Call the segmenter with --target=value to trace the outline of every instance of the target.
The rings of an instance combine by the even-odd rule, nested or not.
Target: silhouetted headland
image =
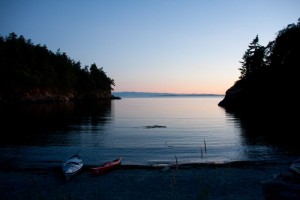
[[[55,54],[45,46],[35,45],[29,40],[25,39],[22,35],[18,37],[15,33],[11,33],[6,37],[0,37],[0,102],[5,103],[32,103],[55,102],[84,101],[92,101],[118,99],[120,98],[111,94],[114,84],[114,80],[107,76],[105,72],[94,63],[89,66],[82,67],[80,62],[69,58],[66,53],[61,53],[59,48]]]
[[[241,74],[238,81],[230,88],[226,92],[224,99],[218,105],[226,109],[226,111],[235,113],[240,116],[254,119],[262,124],[268,124],[270,129],[273,128],[278,132],[280,130],[284,131],[282,134],[278,133],[280,135],[284,134],[295,135],[293,129],[297,123],[293,114],[298,104],[296,94],[299,90],[300,80],[296,71],[300,64],[300,17],[297,24],[290,24],[285,28],[279,31],[274,41],[269,42],[266,47],[260,45],[258,36],[255,37],[248,47],[242,59],[240,68]]]

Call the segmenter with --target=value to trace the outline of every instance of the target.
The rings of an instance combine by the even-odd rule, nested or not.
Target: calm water
[[[260,128],[252,128],[235,115],[228,113],[222,108],[217,105],[223,97],[163,97],[158,98],[129,98],[103,103],[84,105],[65,104],[43,105],[31,105],[15,107],[1,107],[1,134],[7,136],[1,139],[0,146],[0,163],[5,166],[13,166],[17,168],[44,167],[60,166],[63,161],[74,153],[80,152],[84,160],[85,165],[98,165],[106,161],[111,160],[119,156],[123,157],[123,164],[151,165],[164,164],[174,164],[177,157],[178,163],[194,163],[242,161],[246,160],[283,159],[299,156],[296,151],[288,145],[282,145],[256,133]]]

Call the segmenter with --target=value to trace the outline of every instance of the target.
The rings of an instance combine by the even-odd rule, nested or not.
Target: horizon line
[[[156,94],[171,95],[215,95],[224,96],[225,94],[209,93],[185,93],[169,92],[151,92],[135,91],[123,91],[115,92],[115,91],[111,93],[134,93],[138,94],[136,93],[145,94]]]

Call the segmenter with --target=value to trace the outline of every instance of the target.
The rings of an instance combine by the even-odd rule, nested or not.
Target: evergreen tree
[[[264,47],[259,44],[259,39],[257,34],[256,36],[253,40],[249,45],[248,47],[249,47],[246,51],[243,57],[243,61],[241,61],[239,62],[243,65],[239,69],[241,72],[240,80],[248,80],[253,78],[253,76],[257,75],[259,71],[261,71],[266,65],[264,60],[265,56],[265,47]]]
[[[4,38],[0,35],[0,101],[22,101],[22,98],[30,95],[43,96],[52,99],[68,96],[75,99],[98,99],[102,97],[108,97],[114,85],[114,81],[106,75],[102,68],[98,69],[96,64],[91,65],[90,70],[87,66],[82,69],[80,63],[70,59],[66,53],[61,53],[59,48],[56,53],[54,53],[48,50],[46,45],[34,45],[30,40],[26,40],[22,35],[19,37],[13,32]]]

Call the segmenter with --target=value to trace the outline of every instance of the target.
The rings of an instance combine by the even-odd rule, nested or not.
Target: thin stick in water
[[[203,154],[202,147],[200,147],[201,151],[201,158],[203,158]]]

